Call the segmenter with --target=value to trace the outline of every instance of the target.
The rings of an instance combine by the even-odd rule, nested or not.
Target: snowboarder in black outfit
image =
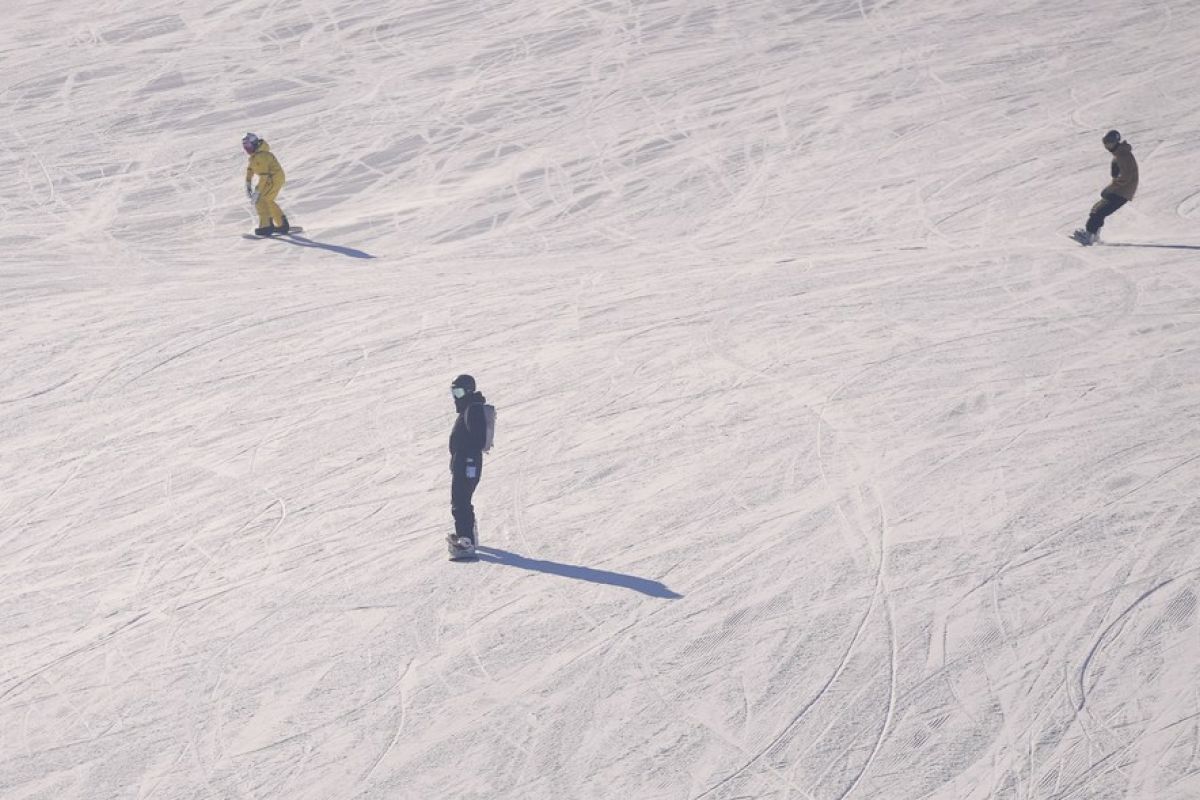
[[[1109,130],[1102,139],[1103,146],[1113,155],[1110,170],[1112,180],[1101,192],[1101,198],[1091,209],[1085,228],[1076,230],[1071,237],[1085,245],[1091,245],[1099,241],[1099,232],[1107,217],[1133,199],[1138,185],[1138,166],[1129,143],[1122,140],[1121,134],[1115,130]]]
[[[484,408],[485,398],[476,388],[476,381],[471,375],[463,374],[456,377],[450,387],[458,414],[450,434],[449,447],[451,456],[450,467],[452,476],[451,495],[451,509],[456,531],[450,541],[451,548],[469,554],[473,552],[477,537],[475,516],[472,498],[482,474],[483,455],[487,434],[487,423]]]

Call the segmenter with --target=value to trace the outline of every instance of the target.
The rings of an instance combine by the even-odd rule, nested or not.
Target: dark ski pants
[[[455,525],[455,537],[468,537],[475,541],[475,516],[472,499],[479,482],[479,478],[468,478],[455,472],[452,477],[451,496],[451,510]]]
[[[1124,198],[1110,193],[1101,193],[1101,200],[1094,204],[1090,212],[1086,225],[1086,230],[1091,233],[1098,233],[1105,223],[1105,219],[1119,209],[1128,201]]]

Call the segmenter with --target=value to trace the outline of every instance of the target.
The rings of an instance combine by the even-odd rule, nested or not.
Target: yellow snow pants
[[[281,226],[284,214],[276,199],[284,183],[283,179],[265,180],[261,178],[256,188],[259,194],[255,209],[259,218],[259,227],[265,227],[270,225]]]

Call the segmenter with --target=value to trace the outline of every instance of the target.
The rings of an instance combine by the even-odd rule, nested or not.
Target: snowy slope
[[[843,800],[1192,799],[1200,796],[1200,148],[1195,95],[1197,12],[1194,3],[779,0],[503,0],[58,3],[16,0],[0,29],[0,624],[0,795],[7,800],[554,798]],[[479,564],[447,564],[449,380],[468,370],[500,412],[498,438],[477,497],[484,546]],[[239,139],[249,129],[266,137],[289,175],[280,199],[303,238],[249,242]],[[1118,126],[1141,162],[1141,194],[1104,229],[1110,247],[1083,249],[1067,240],[1108,176],[1100,136]]]

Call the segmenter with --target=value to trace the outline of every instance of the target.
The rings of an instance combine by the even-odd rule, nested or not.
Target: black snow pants
[[[1101,194],[1101,199],[1091,209],[1086,225],[1086,231],[1096,234],[1104,224],[1106,218],[1123,206],[1128,201],[1124,198],[1111,193],[1106,192]]]
[[[454,521],[456,537],[467,537],[475,542],[475,514],[472,499],[479,482],[480,477],[468,478],[456,471],[452,475],[451,498],[451,510]]]

